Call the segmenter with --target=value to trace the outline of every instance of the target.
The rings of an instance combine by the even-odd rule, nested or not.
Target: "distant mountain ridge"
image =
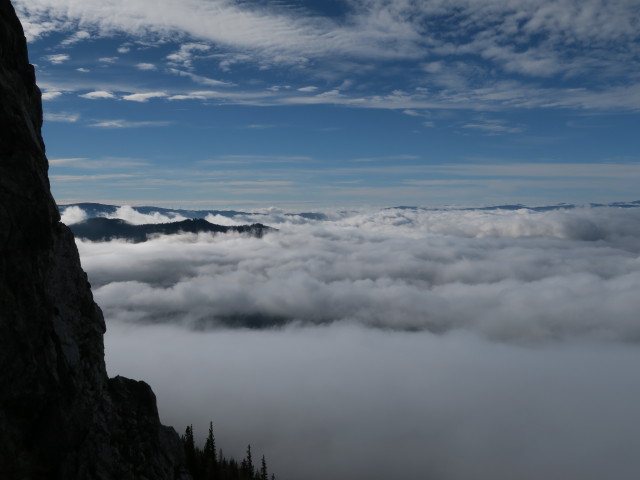
[[[625,202],[597,203],[591,203],[584,205],[567,204],[563,203],[554,205],[532,206],[528,206],[521,204],[508,204],[491,206],[477,207],[451,207],[456,210],[471,211],[485,211],[506,210],[510,211],[519,210],[527,210],[539,212],[566,209],[573,209],[581,207],[599,208],[600,207],[635,208],[640,208],[640,200]],[[386,208],[385,210],[425,210],[429,211],[436,210],[442,210],[442,208],[433,208],[414,206],[395,206]]]
[[[94,217],[68,226],[76,237],[92,241],[107,241],[115,239],[122,239],[138,243],[146,242],[151,235],[173,235],[181,233],[226,233],[233,232],[251,235],[260,238],[267,232],[275,229],[258,223],[250,225],[232,226],[224,226],[211,223],[201,218],[191,219],[168,223],[135,225],[119,219],[100,217]]]
[[[210,215],[214,216],[218,215],[230,218],[240,215],[268,215],[261,213],[231,210],[196,210],[174,209],[152,206],[131,206],[132,209],[142,214],[148,214],[158,213],[164,216],[180,216],[192,219],[204,219]],[[122,206],[85,202],[70,204],[58,205],[58,209],[61,214],[69,207],[77,207],[83,210],[86,214],[88,218],[103,217],[113,215]],[[286,213],[285,216],[298,216],[313,220],[326,220],[325,214],[314,212],[302,212],[300,213]]]
[[[553,205],[531,206],[520,204],[510,204],[476,207],[452,207],[450,209],[470,211],[528,210],[534,212],[541,212],[566,209],[574,209],[582,207],[598,208],[603,207],[630,208],[640,208],[640,200],[626,202],[590,203],[585,205],[569,204],[564,203]],[[206,219],[209,215],[214,216],[218,215],[229,218],[246,215],[254,216],[268,216],[268,213],[240,211],[234,210],[198,210],[172,209],[154,206],[130,206],[133,210],[141,214],[150,215],[156,213],[168,218],[177,217],[183,217],[189,219]],[[69,207],[76,207],[81,208],[89,219],[99,217],[113,217],[121,206],[87,202],[79,203],[58,205],[58,209],[61,214]],[[310,220],[322,221],[330,219],[326,214],[319,212],[301,212],[299,213],[283,213],[287,217],[300,217]],[[384,210],[414,210],[437,211],[447,209],[442,207],[428,207],[399,205],[385,208]]]

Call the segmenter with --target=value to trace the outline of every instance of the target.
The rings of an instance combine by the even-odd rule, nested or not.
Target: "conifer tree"
[[[247,448],[246,456],[244,461],[243,462],[245,465],[245,470],[248,475],[249,479],[254,477],[254,466],[252,460],[251,447],[250,443]]]
[[[212,422],[210,422],[208,436],[205,443],[203,454],[203,466],[205,470],[205,475],[207,480],[214,479],[216,478],[215,472],[218,470],[218,459],[216,449],[215,438],[213,434],[213,427]]]
[[[268,477],[266,461],[264,454],[262,457],[260,475],[260,479],[263,480],[269,480]]]
[[[193,433],[193,429],[192,424],[186,427],[185,435],[182,437],[183,445],[184,445],[186,465],[188,469],[194,477],[197,475],[197,464],[196,451]]]

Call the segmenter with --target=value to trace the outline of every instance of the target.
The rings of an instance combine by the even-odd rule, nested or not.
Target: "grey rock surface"
[[[179,438],[173,429],[160,425],[154,394],[147,384],[119,377],[109,379],[105,369],[103,339],[105,324],[101,311],[94,301],[86,275],[82,269],[73,236],[67,227],[62,224],[49,188],[47,159],[41,134],[42,116],[41,95],[35,81],[34,69],[29,63],[23,30],[9,0],[0,0],[0,479],[165,479],[184,478],[183,454]]]

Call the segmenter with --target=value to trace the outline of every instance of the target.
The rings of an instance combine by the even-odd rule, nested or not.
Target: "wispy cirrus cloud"
[[[143,63],[145,62],[136,64],[136,68],[143,71],[150,71],[157,70],[157,66],[155,64],[151,63]]]
[[[162,127],[170,126],[173,123],[169,121],[134,121],[119,119],[114,120],[107,120],[99,121],[89,124],[89,127],[98,128],[114,129],[137,128]]]
[[[112,173],[108,174],[77,175],[51,175],[52,179],[58,182],[74,182],[93,181],[97,181],[119,179],[133,178],[132,177],[136,176],[132,174]]]
[[[43,93],[42,94],[42,100],[45,101],[53,100],[62,96],[64,92],[56,91],[47,91]]]
[[[464,129],[482,132],[488,135],[495,135],[519,133],[523,131],[523,127],[511,125],[507,124],[504,120],[494,119],[480,118],[475,121],[467,123],[461,126]]]
[[[53,55],[48,55],[43,58],[49,62],[55,65],[59,65],[64,63],[70,60],[71,58],[69,54],[51,54]]]
[[[33,39],[50,31],[78,23],[104,31],[120,31],[141,36],[151,32],[168,36],[177,32],[237,50],[269,56],[271,61],[291,61],[335,55],[375,58],[425,58],[432,52],[480,55],[507,70],[535,76],[591,69],[593,61],[604,62],[610,54],[631,56],[621,48],[624,43],[637,38],[640,15],[626,0],[592,0],[586,3],[541,1],[537,2],[488,0],[480,4],[466,0],[446,2],[349,2],[345,23],[300,9],[289,9],[278,6],[264,6],[249,8],[237,3],[196,0],[178,4],[171,0],[114,1],[106,4],[91,0],[16,0],[16,5],[25,22],[28,35]],[[606,53],[594,48],[579,50],[575,61],[563,63],[567,45],[579,45],[585,42],[591,46],[614,45]],[[208,50],[208,43],[190,42],[171,59],[177,62],[188,63],[191,52]],[[454,35],[443,27],[442,18],[456,21],[457,31]],[[516,48],[511,45],[522,45],[526,48]]]
[[[168,97],[168,93],[163,91],[157,91],[155,92],[132,93],[123,96],[122,99],[128,101],[138,102],[141,103],[145,103],[152,99],[164,98]]]
[[[49,162],[52,167],[61,168],[75,168],[96,170],[103,169],[101,170],[114,169],[131,168],[146,167],[151,166],[149,162],[139,159],[129,158],[109,157],[97,159],[91,159],[83,157],[70,157],[68,158],[57,158],[49,159]]]
[[[87,40],[91,38],[91,34],[86,31],[82,30],[75,33],[68,37],[60,43],[60,46],[67,47]]]
[[[74,123],[78,122],[82,116],[78,113],[72,112],[44,112],[44,119],[51,122]]]
[[[198,43],[186,43],[181,45],[179,51],[170,54],[166,57],[170,64],[171,64],[185,68],[191,68],[194,60],[199,54],[205,53],[211,50],[211,46],[206,44]]]
[[[224,86],[232,86],[233,84],[229,82],[213,79],[210,78],[174,68],[169,68],[168,71],[173,74],[184,77],[188,78],[194,82],[198,84],[211,87]]]
[[[109,65],[109,64],[113,64],[117,62],[119,58],[120,57],[102,57],[98,58],[98,62]]]

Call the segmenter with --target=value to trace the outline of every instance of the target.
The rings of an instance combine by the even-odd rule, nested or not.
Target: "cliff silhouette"
[[[9,0],[0,0],[0,479],[163,479],[190,478],[183,467],[184,453],[180,439],[173,429],[160,424],[154,394],[146,383],[119,377],[109,379],[105,370],[103,338],[105,325],[101,310],[95,303],[70,230],[62,224],[49,187],[47,158],[41,133],[42,117],[41,95],[35,81],[34,67],[29,64],[26,42],[22,27]]]

